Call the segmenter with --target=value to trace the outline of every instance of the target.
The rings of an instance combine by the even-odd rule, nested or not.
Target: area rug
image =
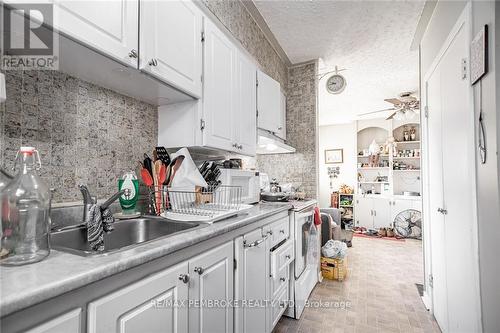
[[[405,242],[405,239],[400,239],[393,237],[388,237],[372,236],[358,233],[354,233],[354,237],[370,238],[374,239],[378,239],[389,240],[394,241]]]

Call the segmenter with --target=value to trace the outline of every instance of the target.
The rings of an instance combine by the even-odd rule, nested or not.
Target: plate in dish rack
[[[178,213],[167,211],[164,212],[160,215],[163,217],[171,220],[187,222],[196,222],[212,224],[213,223],[239,214],[253,208],[253,205],[241,204],[239,209],[235,209],[226,211],[222,211],[209,216],[205,215],[199,215]]]

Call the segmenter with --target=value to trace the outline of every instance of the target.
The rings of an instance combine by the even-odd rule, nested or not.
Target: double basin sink
[[[107,254],[131,248],[140,244],[166,237],[170,237],[195,228],[200,228],[207,225],[193,222],[179,222],[153,216],[146,216],[144,217],[118,221],[113,224],[114,230],[108,233],[104,233],[104,251],[93,251],[89,246],[87,239],[87,231],[84,225],[67,228],[57,231],[51,233],[51,247],[54,249],[83,256],[91,256]]]

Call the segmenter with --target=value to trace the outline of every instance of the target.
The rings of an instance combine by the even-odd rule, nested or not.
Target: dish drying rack
[[[196,187],[195,191],[188,191],[161,186],[150,191],[150,212],[163,217],[173,220],[180,221],[211,223],[236,215],[247,209],[252,208],[252,205],[241,204],[242,188],[239,186],[232,186],[216,185],[205,188]]]

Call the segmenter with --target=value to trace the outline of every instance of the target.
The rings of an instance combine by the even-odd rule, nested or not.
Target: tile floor
[[[416,240],[408,240],[402,242],[354,237],[353,242],[353,247],[349,249],[348,255],[349,275],[343,282],[333,281],[324,279],[322,283],[317,285],[313,291],[310,300],[349,302],[351,306],[343,308],[307,308],[299,321],[283,316],[275,329],[274,333],[307,332],[327,332],[332,333],[363,332],[440,332],[436,322],[424,307],[414,283],[423,283],[423,274],[421,242]]]

